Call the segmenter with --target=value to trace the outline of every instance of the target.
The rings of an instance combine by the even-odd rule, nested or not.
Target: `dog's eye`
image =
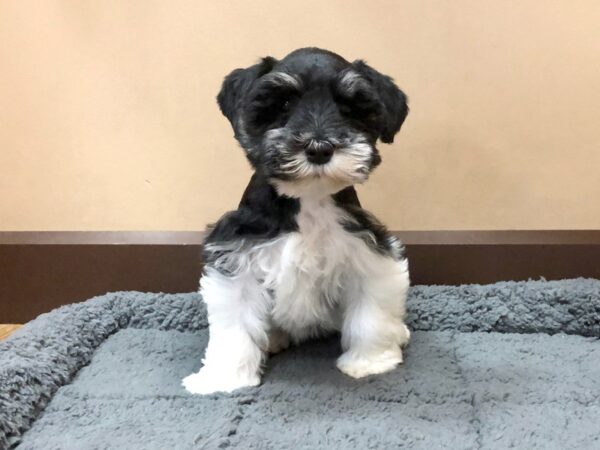
[[[360,96],[356,96],[352,98],[342,98],[338,99],[338,107],[341,114],[352,119],[371,121],[369,120],[376,120],[381,111],[380,104],[372,98]]]
[[[282,108],[284,111],[288,111],[290,108],[291,104],[290,100],[287,100],[283,103]]]
[[[352,109],[350,105],[346,104],[340,104],[339,107],[340,112],[345,115],[350,115],[352,111]]]

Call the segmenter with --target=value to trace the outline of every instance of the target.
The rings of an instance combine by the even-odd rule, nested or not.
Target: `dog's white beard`
[[[321,165],[316,165],[309,162],[304,153],[300,152],[290,156],[289,160],[282,167],[283,171],[291,176],[293,180],[285,180],[273,179],[273,183],[280,194],[298,198],[323,198],[337,192],[351,185],[364,183],[368,178],[373,150],[368,143],[358,141],[336,150],[328,163]]]

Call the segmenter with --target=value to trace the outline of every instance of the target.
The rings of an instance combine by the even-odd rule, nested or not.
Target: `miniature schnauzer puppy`
[[[280,61],[268,56],[249,68],[235,70],[226,77],[217,99],[254,171],[237,210],[227,213],[212,227],[204,246],[205,269],[200,290],[208,311],[209,341],[200,371],[185,378],[182,383],[189,392],[204,394],[258,385],[267,354],[281,351],[290,344],[337,331],[341,333],[342,354],[337,361],[337,368],[354,378],[390,371],[403,361],[402,350],[411,335],[404,323],[405,301],[409,284],[408,264],[401,243],[374,217],[362,208],[353,185],[365,182],[381,161],[376,142],[391,143],[408,114],[406,95],[390,79],[360,60],[351,63],[335,53],[315,48],[298,49]]]

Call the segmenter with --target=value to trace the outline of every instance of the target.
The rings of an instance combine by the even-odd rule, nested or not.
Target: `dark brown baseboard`
[[[0,232],[0,323],[23,323],[58,306],[83,300],[109,291],[132,290],[159,292],[188,292],[197,290],[201,269],[201,244],[204,233],[198,232]],[[580,277],[600,278],[600,230],[559,230],[555,231],[405,231],[396,233],[406,245],[413,284],[445,284],[488,283],[505,280],[522,280],[532,278],[558,279]]]

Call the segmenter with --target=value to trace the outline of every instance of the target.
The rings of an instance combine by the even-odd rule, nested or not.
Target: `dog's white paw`
[[[401,328],[402,330],[400,334],[400,339],[399,344],[401,348],[405,348],[408,344],[409,343],[411,334],[409,329],[408,328],[405,324],[402,324]]]
[[[212,370],[205,370],[203,367],[198,373],[192,374],[186,377],[182,380],[182,384],[189,393],[196,394],[210,394],[216,392],[226,392],[228,393],[241,388],[260,385],[260,377],[256,374],[252,375],[246,374],[225,373]]]
[[[338,369],[347,375],[354,378],[361,378],[370,375],[385,373],[394,369],[399,364],[403,362],[402,352],[399,347],[370,355],[353,353],[352,351],[347,351],[338,358],[337,365]]]

